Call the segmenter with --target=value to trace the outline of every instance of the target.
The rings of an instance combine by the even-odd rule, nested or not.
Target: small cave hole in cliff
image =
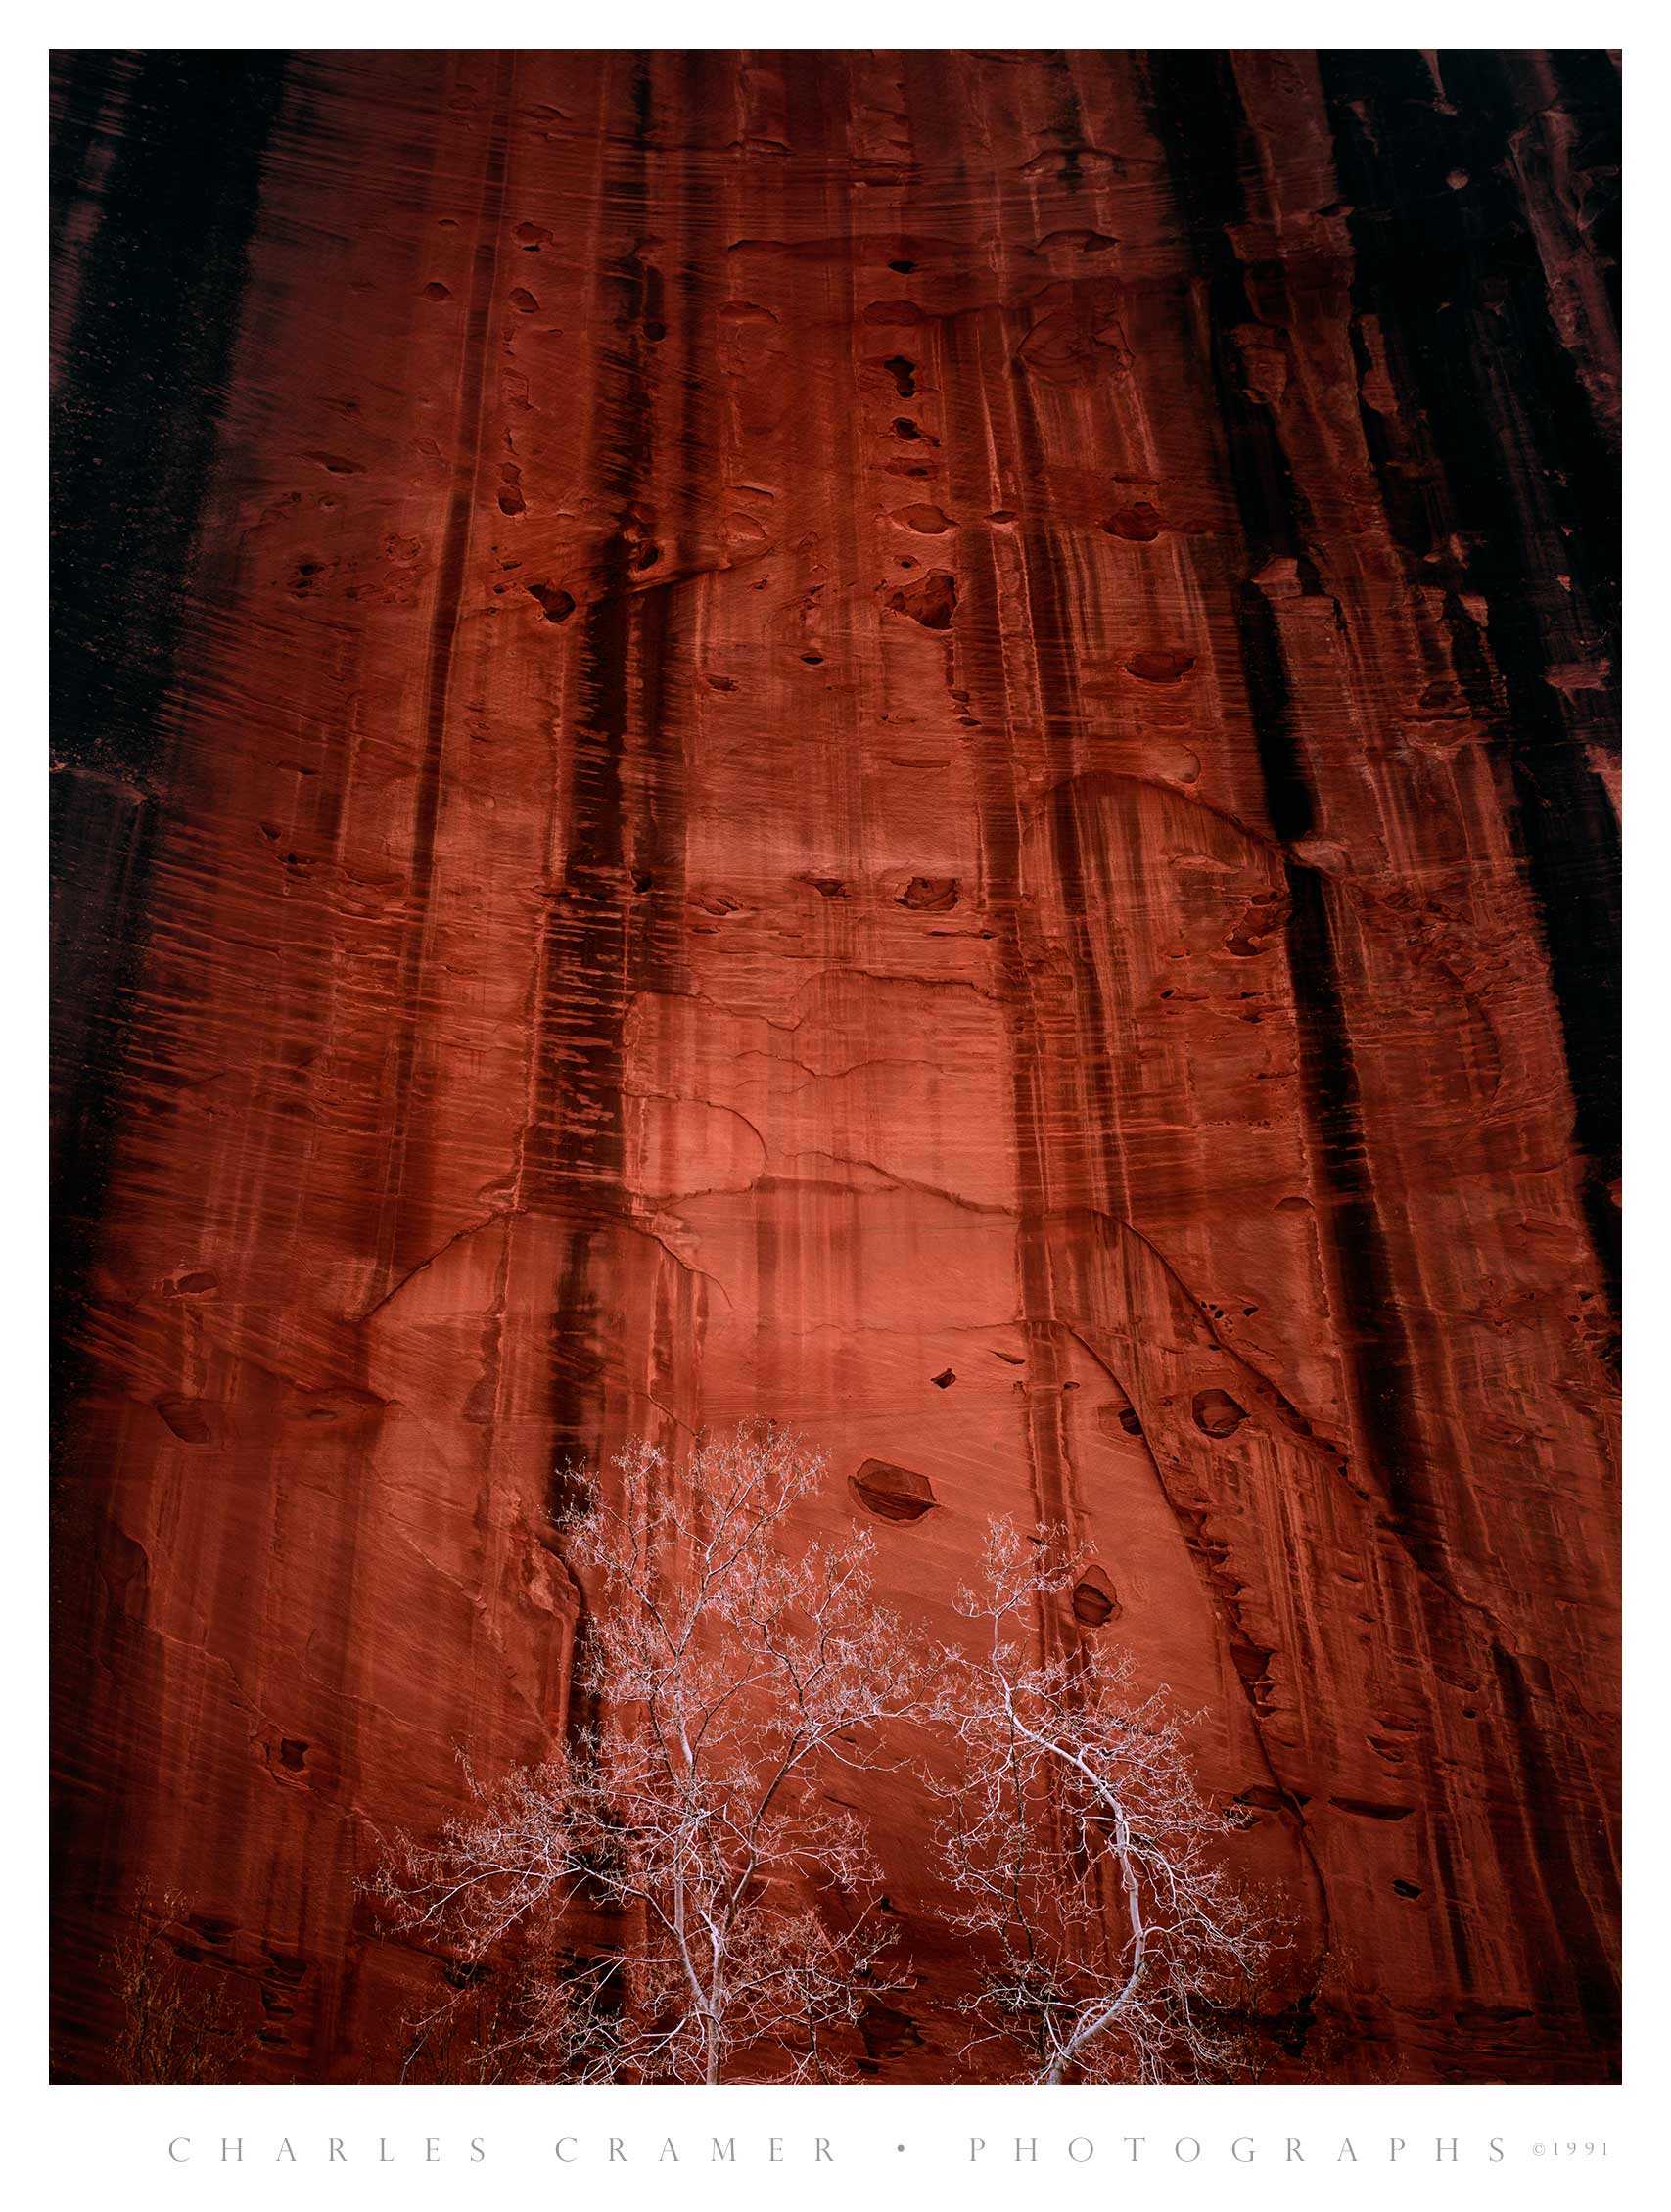
[[[1193,656],[1179,649],[1155,649],[1136,652],[1125,664],[1128,672],[1141,681],[1160,684],[1178,682],[1192,669],[1195,664]]]
[[[912,878],[900,895],[898,902],[913,912],[943,912],[952,910],[958,903],[959,890],[958,879],[924,876],[917,876]]]
[[[875,1518],[902,1524],[914,1523],[936,1507],[937,1500],[928,1479],[915,1471],[870,1457],[850,1478],[849,1487],[857,1500]]]
[[[1077,1584],[1072,1594],[1072,1609],[1076,1620],[1083,1626],[1098,1630],[1121,1616],[1123,1610],[1110,1578],[1103,1568],[1092,1565]]]
[[[1122,1437],[1140,1438],[1143,1432],[1139,1416],[1123,1392],[1118,1397],[1101,1405],[1097,1409],[1097,1425],[1102,1434],[1112,1439]]]
[[[931,570],[918,584],[892,592],[885,601],[889,610],[905,616],[925,628],[938,631],[950,628],[956,610],[958,595],[956,579],[949,571]]]
[[[552,623],[561,623],[574,612],[577,602],[567,590],[544,583],[534,583],[525,588],[540,607],[544,620]]]
[[[1134,542],[1151,542],[1159,535],[1163,526],[1155,507],[1148,500],[1139,500],[1117,510],[1102,526],[1109,534]]]
[[[949,1389],[956,1379],[954,1370],[949,1367],[930,1378],[936,1388],[943,1390]]]
[[[200,1401],[181,1394],[165,1394],[154,1402],[157,1412],[173,1435],[183,1443],[200,1445],[212,1441],[212,1428],[205,1414]]]
[[[1217,1387],[1197,1393],[1192,1402],[1192,1415],[1197,1427],[1209,1436],[1221,1439],[1233,1435],[1247,1417],[1245,1409],[1227,1392]]]

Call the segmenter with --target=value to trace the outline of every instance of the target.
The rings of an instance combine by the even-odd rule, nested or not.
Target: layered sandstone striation
[[[393,1824],[432,1825],[458,1797],[457,1747],[492,1771],[562,1730],[580,1593],[548,1526],[559,1462],[767,1413],[828,1453],[827,1523],[874,1528],[884,1595],[943,1635],[991,1515],[1065,1520],[1097,1562],[1071,1611],[1189,1708],[1209,1787],[1249,1807],[1248,1876],[1283,1884],[1303,1930],[1276,2000],[1293,2071],[1348,2078],[1604,2078],[1616,2070],[1617,71],[1606,55],[706,53],[62,57],[55,80],[57,1074],[55,1742],[59,1813],[56,2063],[70,2078],[109,2074],[108,1952],[138,1898],[182,1900],[181,1942],[235,1978],[272,2079],[387,2078],[426,1959],[376,1940],[354,1889]],[[935,1935],[921,1801],[896,1776],[865,1798],[916,1980],[867,2022],[865,2067],[902,2081],[956,2071],[955,1962]]]

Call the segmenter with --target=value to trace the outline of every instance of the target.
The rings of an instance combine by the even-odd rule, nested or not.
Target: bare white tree
[[[1052,1631],[1051,1612],[1083,1571],[1058,1530],[1026,1540],[1009,1523],[994,1523],[984,1553],[982,1587],[958,1592],[957,1609],[977,1627],[974,1648],[945,1652],[931,1712],[960,1747],[952,1777],[928,1774],[943,1803],[938,1848],[957,1903],[951,1918],[982,1963],[981,1985],[968,2001],[991,2070],[1043,2082],[1225,2080],[1246,2069],[1252,2045],[1245,2026],[1285,1930],[1273,1905],[1237,1886],[1224,1857],[1237,1820],[1213,1807],[1196,1784],[1181,1723],[1162,1689],[1137,1694],[1128,1662],[1098,1642]]]
[[[881,1757],[877,1729],[913,1705],[918,1678],[897,1622],[873,1602],[868,1535],[828,1543],[796,1539],[794,1508],[824,1483],[827,1462],[783,1432],[763,1426],[699,1440],[685,1468],[644,1442],[623,1450],[585,1506],[558,1524],[589,1602],[577,1667],[578,1723],[564,1756],[487,1787],[468,1777],[472,1804],[430,1842],[403,1838],[372,1886],[396,1926],[445,1949],[455,1989],[419,2033],[457,2032],[462,2010],[474,2018],[475,2069],[495,2078],[716,2081],[725,2078],[827,2078],[842,2071],[839,2043],[885,1982],[877,1964],[889,1935],[875,1915],[875,1872],[859,1818],[829,1795],[840,1770],[869,1767]]]
[[[114,2077],[125,2083],[178,2085],[238,2080],[254,2050],[255,2039],[248,2013],[235,2000],[230,1976],[207,1963],[191,1940],[193,1932],[186,1902],[171,1891],[156,1901],[140,1899],[129,1930],[105,1961],[116,2003],[117,2023],[111,2052]]]

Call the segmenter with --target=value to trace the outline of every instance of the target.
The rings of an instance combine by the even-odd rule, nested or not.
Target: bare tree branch
[[[468,2010],[475,2066],[496,2079],[719,2080],[723,2077],[825,2078],[841,2070],[839,2043],[883,1983],[880,1958],[888,1939],[868,1904],[877,1881],[861,1822],[824,1794],[829,1768],[876,1763],[881,1726],[910,1710],[917,1684],[899,1625],[872,1600],[870,1538],[799,1542],[793,1510],[825,1481],[826,1462],[778,1430],[756,1427],[698,1442],[687,1468],[643,1442],[627,1447],[559,1532],[592,1601],[576,1685],[592,1719],[562,1756],[486,1786],[466,1770],[470,1806],[429,1842],[402,1837],[372,1887],[395,1926],[443,1947],[463,1984],[417,2027],[420,2047],[456,2035]],[[585,1918],[613,1923],[615,1937],[590,1958],[576,1956],[573,1930]]]
[[[119,2020],[112,2054],[116,2078],[126,2083],[187,2085],[238,2080],[255,2042],[247,2015],[236,2002],[226,1974],[200,1961],[189,1939],[192,1931],[185,1901],[171,1892],[155,1901],[141,1899],[131,1928],[104,1962],[110,1973]]]
[[[1245,2024],[1286,1931],[1273,1905],[1238,1888],[1224,1859],[1236,1820],[1212,1806],[1196,1785],[1181,1724],[1162,1689],[1137,1695],[1125,1658],[1074,1637],[1048,1650],[1040,1628],[1081,1570],[1058,1530],[1026,1540],[1009,1523],[993,1524],[984,1555],[982,1587],[958,1593],[958,1610],[981,1631],[976,1649],[944,1652],[931,1716],[953,1736],[960,1754],[951,1778],[929,1773],[944,1807],[937,1843],[958,1905],[952,1920],[987,1964],[970,2005],[991,2069],[1042,2081],[1225,2080],[1247,2068],[1252,2048]]]

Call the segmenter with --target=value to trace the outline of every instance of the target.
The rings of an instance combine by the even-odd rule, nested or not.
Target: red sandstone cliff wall
[[[59,718],[62,1389],[56,1566],[60,2066],[98,2077],[108,2019],[97,1961],[138,1887],[185,1897],[206,1950],[260,1995],[264,2066],[280,2079],[386,2072],[413,1960],[368,1938],[351,1888],[387,1824],[432,1822],[456,1794],[455,1743],[484,1765],[534,1754],[562,1721],[575,1593],[543,1527],[559,1456],[769,1412],[830,1452],[832,1518],[871,1457],[926,1477],[937,1510],[878,1527],[884,1592],[934,1626],[991,1513],[1062,1516],[1094,1547],[1118,1605],[1102,1629],[1192,1708],[1210,1783],[1257,1809],[1249,1867],[1286,1882],[1306,1920],[1289,1995],[1296,2064],[1349,2076],[1591,2078],[1616,2065],[1616,1706],[1610,949],[1617,409],[1605,57],[724,55],[303,56],[235,108],[206,244],[157,271],[142,157],[205,90],[135,61],[61,73],[60,517],[72,564]],[[920,1986],[869,2038],[884,2076],[931,2079],[952,2062],[915,1802],[894,1784],[873,1805],[891,1900],[911,1926]],[[156,348],[225,342],[136,399],[111,280],[156,301]],[[124,484],[163,458],[166,511],[102,523],[94,468],[125,419]]]

